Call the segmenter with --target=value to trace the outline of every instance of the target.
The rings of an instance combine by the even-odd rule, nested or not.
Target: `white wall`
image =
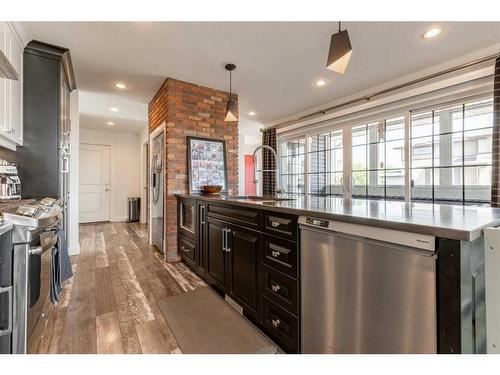
[[[140,149],[139,135],[135,133],[80,128],[80,143],[109,145],[111,149],[111,208],[110,215],[111,221],[123,221],[127,219],[127,198],[141,196],[141,173],[140,175],[142,155],[139,151]]]
[[[245,194],[245,173],[244,156],[247,154],[253,154],[255,148],[262,144],[262,134],[260,130],[263,126],[263,124],[241,118],[239,122],[239,130],[238,128],[239,136],[238,155],[239,161],[238,159],[239,190],[238,194],[243,195]],[[257,196],[262,193],[260,180],[256,190]],[[257,164],[260,164],[261,151],[257,155],[258,160]],[[259,174],[256,179],[261,180]]]
[[[145,177],[146,173],[146,167],[144,161],[144,143],[148,142],[149,136],[149,130],[147,125],[145,125],[139,136],[139,144],[140,166],[140,179],[141,183],[140,187],[141,193],[141,206],[140,223],[146,223],[147,221],[146,214],[147,210],[146,209],[147,205],[146,194],[146,189],[145,189],[147,182]]]
[[[70,146],[71,155],[70,158],[70,176],[69,187],[70,197],[68,210],[69,212],[69,229],[68,250],[70,255],[75,255],[80,252],[79,235],[79,160],[79,135],[80,131],[79,126],[79,90],[75,90],[71,93],[70,100],[70,119],[71,123]]]

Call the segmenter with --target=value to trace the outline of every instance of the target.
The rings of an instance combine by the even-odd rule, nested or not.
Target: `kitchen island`
[[[281,198],[237,197],[214,197],[191,195],[178,195],[178,250],[182,259],[212,286],[222,293],[250,319],[288,352],[376,352],[376,348],[384,352],[482,353],[486,352],[484,300],[484,255],[483,228],[500,225],[500,208],[446,205],[412,202],[316,197]],[[371,301],[379,301],[379,307],[362,307],[365,314],[373,310],[370,337],[377,336],[383,328],[386,332],[403,329],[400,348],[381,344],[364,346],[352,338],[352,347],[307,350],[308,315],[307,308],[315,299],[308,299],[318,277],[300,262],[310,260],[305,255],[312,247],[325,248],[313,242],[327,232],[348,234],[350,242],[341,242],[343,248],[353,248],[345,254],[358,254],[344,267],[367,277],[369,271],[376,275],[398,275],[399,279],[374,277],[374,282],[381,282],[378,289],[368,284],[356,285],[357,279],[344,277],[334,282],[337,287],[342,280],[350,280],[343,286],[349,296],[383,294]],[[424,270],[415,259],[406,257],[402,264],[397,257],[383,259],[382,265],[364,264],[373,253],[392,254],[395,243],[404,251],[419,252],[427,257]],[[406,309],[395,313],[403,326],[383,326],[375,314],[391,314],[394,309],[389,305],[398,299],[419,310],[421,314],[412,314]],[[324,259],[314,265],[318,269],[338,266],[340,257],[335,260]],[[336,304],[323,306],[324,310],[341,309]],[[306,234],[309,225],[318,235]],[[344,322],[336,331],[354,324]],[[376,246],[375,250],[365,249],[367,243]],[[424,325],[432,334],[422,334]],[[329,294],[330,289],[315,288]],[[361,307],[354,306],[352,312],[356,313]],[[352,329],[362,328],[361,322]],[[384,311],[383,299],[388,301]]]

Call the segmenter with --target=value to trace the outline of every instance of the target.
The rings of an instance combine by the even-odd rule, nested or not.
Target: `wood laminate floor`
[[[169,327],[157,305],[158,300],[206,286],[206,284],[193,273],[182,263],[169,264],[162,261],[159,252],[147,242],[147,227],[140,224],[116,223],[80,225],[80,238],[81,254],[72,258],[74,277],[65,284],[59,305],[51,311],[46,327],[37,347],[32,351],[38,353],[182,353]]]

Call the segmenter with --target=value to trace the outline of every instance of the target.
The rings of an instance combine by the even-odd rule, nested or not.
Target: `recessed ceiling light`
[[[422,36],[426,39],[429,39],[434,37],[440,34],[442,30],[439,28],[433,28],[429,30]]]
[[[118,112],[118,108],[114,107],[111,107],[109,110],[113,112]]]
[[[315,84],[317,87],[321,87],[325,85],[326,83],[326,81],[324,80],[320,80],[322,79],[318,80],[315,83]]]
[[[126,85],[124,83],[118,82],[116,84],[115,82],[115,87],[119,89],[125,89],[126,87]]]
[[[116,124],[114,123],[115,122],[109,121],[107,123],[108,126],[113,126]]]
[[[255,116],[256,114],[256,112],[252,111],[251,110],[248,114],[251,116]]]

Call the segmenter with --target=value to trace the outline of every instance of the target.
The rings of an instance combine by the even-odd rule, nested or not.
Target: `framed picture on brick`
[[[191,137],[187,137],[188,166],[189,180],[189,193],[199,193],[203,191],[203,186],[208,185],[213,185],[222,186],[221,192],[227,192],[227,176],[226,153],[225,140],[207,138]]]

